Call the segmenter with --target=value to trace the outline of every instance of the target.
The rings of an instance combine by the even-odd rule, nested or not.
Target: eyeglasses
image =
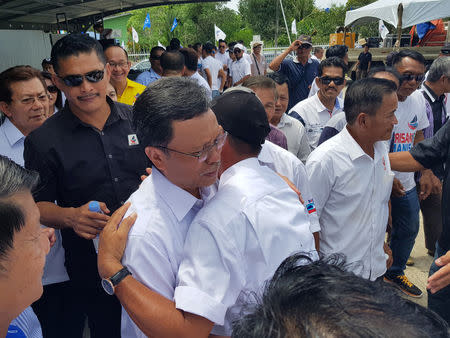
[[[226,46],[224,45],[219,45],[219,48],[226,48]]]
[[[47,91],[51,93],[55,93],[59,90],[58,89],[55,85],[51,85],[47,86]]]
[[[33,97],[29,97],[19,100],[20,103],[24,105],[30,106],[34,104],[35,100],[40,101],[38,102],[45,103],[48,99],[48,98],[47,94],[43,94],[38,96]]]
[[[235,54],[239,54],[241,51],[242,50],[236,49],[232,52]]]
[[[406,75],[401,75],[400,78],[401,82],[405,82],[406,81],[408,82],[414,80],[418,83],[422,83],[425,78],[425,75],[423,74],[413,75],[415,74],[404,74]]]
[[[331,78],[333,77],[324,76],[319,78],[321,82],[325,85],[329,85],[331,82],[335,82],[333,83],[338,86],[343,84],[345,79],[344,77],[339,77]]]
[[[194,157],[198,159],[198,162],[205,162],[211,152],[214,148],[217,148],[218,150],[222,148],[224,144],[228,134],[227,132],[223,132],[222,134],[217,137],[214,141],[212,145],[206,147],[202,150],[198,152],[191,153],[187,153],[179,151],[166,147],[162,146],[158,146],[158,148],[165,149],[170,151],[188,156]]]
[[[111,67],[113,68],[117,67],[124,68],[128,65],[128,63],[124,61],[122,61],[118,63],[110,62],[108,62]]]
[[[67,86],[72,87],[80,86],[83,82],[84,77],[87,81],[88,81],[92,83],[96,83],[102,80],[104,76],[104,70],[96,70],[82,75],[69,75],[65,77],[61,78],[62,80]]]

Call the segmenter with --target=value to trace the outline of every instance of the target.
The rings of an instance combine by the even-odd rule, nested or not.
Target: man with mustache
[[[109,218],[108,214],[118,208],[140,184],[139,176],[144,172],[148,163],[130,121],[131,117],[131,106],[113,101],[106,96],[107,86],[110,78],[111,66],[106,63],[101,44],[87,35],[71,34],[57,41],[52,49],[51,57],[56,74],[52,77],[55,84],[67,97],[66,106],[59,112],[48,119],[45,124],[28,135],[25,141],[24,157],[25,167],[39,172],[40,180],[35,198],[40,211],[42,224],[62,229],[63,244],[65,250],[67,271],[72,283],[76,307],[74,311],[81,323],[79,332],[70,332],[75,336],[81,337],[84,327],[85,318],[87,316],[92,337],[120,337],[120,305],[116,297],[110,297],[101,290],[96,263],[97,257],[92,239],[99,234]],[[91,211],[88,204],[92,201],[98,201],[103,214]]]
[[[346,84],[345,73],[347,68],[345,63],[341,58],[331,57],[322,61],[319,66],[318,75],[315,81],[320,90],[315,95],[298,103],[289,111],[289,115],[298,119],[306,127],[306,133],[311,150],[313,150],[317,147],[320,135],[326,124],[332,116],[342,111],[343,106],[343,102],[338,96]]]

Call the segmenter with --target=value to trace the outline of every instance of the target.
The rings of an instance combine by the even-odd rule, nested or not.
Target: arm
[[[269,68],[274,71],[278,71],[280,68],[280,66],[283,61],[289,53],[298,49],[298,48],[301,44],[299,40],[295,40],[283,53],[279,55],[270,63]]]
[[[124,308],[137,325],[147,336],[162,337],[207,337],[214,324],[202,317],[175,309],[174,302],[153,291],[138,281],[132,276],[128,276],[116,286],[115,293]],[[129,231],[137,217],[135,213],[124,219],[123,217],[131,204],[127,203],[115,212],[100,235],[98,259],[98,265],[99,273],[102,278],[109,278],[123,267],[121,261],[127,241]]]
[[[368,64],[367,72],[371,71],[370,70],[371,65],[371,61],[369,61]]]
[[[208,85],[209,85],[211,89],[212,87],[212,78],[211,73],[209,69],[210,68],[205,68],[204,70],[206,74],[207,78]]]
[[[411,153],[407,151],[401,152],[389,153],[389,158],[392,170],[403,172],[412,172],[419,171],[424,169],[424,167],[412,157]]]
[[[297,158],[298,158],[305,164],[307,159],[311,152],[311,149],[307,138],[306,131],[305,127],[300,123],[301,132],[299,133],[301,134],[300,139],[299,149],[297,154]]]
[[[435,264],[441,268],[428,278],[427,289],[429,289],[431,292],[433,294],[442,289],[450,284],[450,250],[446,254],[440,257],[435,260]]]
[[[222,94],[226,81],[227,77],[225,71],[221,69],[219,72],[219,75],[218,75],[221,79],[221,83],[219,89],[219,90]]]
[[[251,76],[249,75],[244,76],[241,80],[240,80],[233,85],[233,86],[237,86],[241,84]]]

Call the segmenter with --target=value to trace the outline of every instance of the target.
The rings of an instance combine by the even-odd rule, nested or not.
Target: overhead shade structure
[[[417,24],[450,16],[450,0],[379,0],[366,6],[346,12],[345,26],[357,24],[361,24],[380,19],[396,27],[398,27],[401,20],[401,28],[410,27]],[[400,20],[398,15],[399,5],[403,6],[403,13]]]

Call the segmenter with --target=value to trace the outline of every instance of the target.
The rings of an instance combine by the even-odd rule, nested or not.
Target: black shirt
[[[24,153],[25,167],[40,172],[40,182],[35,193],[35,201],[55,202],[61,207],[78,207],[92,200],[104,201],[112,214],[140,185],[140,177],[149,163],[143,149],[138,142],[131,123],[131,106],[119,103],[114,103],[108,98],[111,112],[102,131],[84,123],[71,112],[68,104],[59,112],[51,117],[39,128],[26,137]],[[66,265],[69,275],[72,280],[93,286],[98,280],[95,249],[91,240],[86,240],[79,236],[71,229],[63,229],[62,234],[66,257]]]
[[[372,58],[372,56],[370,52],[365,53],[363,52],[358,56],[359,64],[358,68],[362,70],[367,71],[369,62],[371,62]]]
[[[447,207],[450,201],[450,125],[447,121],[442,128],[438,130],[434,136],[419,143],[410,150],[410,152],[414,159],[424,166],[426,168],[432,168],[440,164],[444,164],[445,166],[442,197],[442,221],[443,227],[442,232],[438,241],[441,248],[446,251],[450,249],[450,208]]]

